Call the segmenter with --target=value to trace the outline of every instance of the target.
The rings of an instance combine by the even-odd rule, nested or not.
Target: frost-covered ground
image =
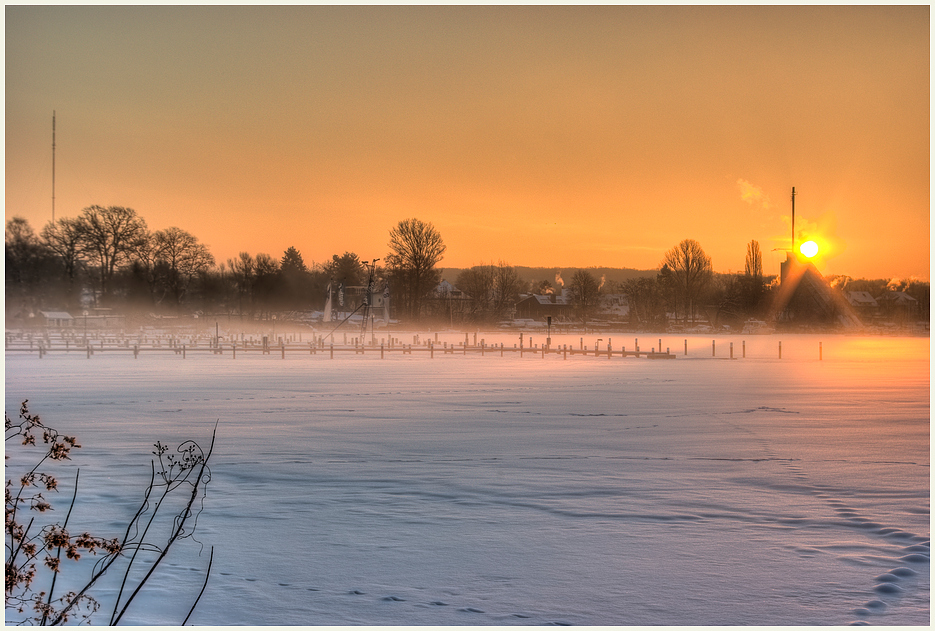
[[[81,466],[80,523],[97,523],[97,534],[113,534],[148,478],[151,443],[194,438],[206,444],[216,419],[220,421],[211,485],[196,537],[217,552],[208,588],[192,619],[195,624],[416,624],[757,625],[869,623],[927,625],[930,619],[929,537],[930,511],[929,339],[748,335],[745,360],[711,359],[711,338],[689,338],[689,357],[683,357],[683,337],[662,339],[679,354],[676,360],[447,355],[342,356],[212,355],[46,355],[6,356],[6,410],[14,414],[23,398],[47,423],[78,436],[82,446],[69,466]],[[208,555],[193,541],[180,546],[127,621],[140,624],[180,623],[198,589]],[[739,358],[741,338],[720,337],[716,354],[726,358],[730,340]],[[485,336],[487,342],[517,343],[518,335]],[[552,340],[579,346],[579,335]],[[658,336],[649,336],[639,346],[657,346]],[[463,333],[441,338],[461,343]]]

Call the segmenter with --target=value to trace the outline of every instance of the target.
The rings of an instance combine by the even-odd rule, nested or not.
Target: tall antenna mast
[[[55,112],[53,109],[52,130],[52,222],[55,223]]]
[[[795,191],[795,187],[792,187],[792,194],[791,198],[792,204],[792,251],[794,256],[795,250],[795,198],[796,194]]]

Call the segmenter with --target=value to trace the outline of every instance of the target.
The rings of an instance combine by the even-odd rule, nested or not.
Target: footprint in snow
[[[395,596],[387,596],[381,599],[385,601],[399,602],[403,602],[406,600]]]

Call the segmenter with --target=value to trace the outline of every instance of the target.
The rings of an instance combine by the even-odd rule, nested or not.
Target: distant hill
[[[606,281],[624,282],[629,279],[643,277],[655,277],[659,270],[640,270],[629,268],[590,267],[585,268],[573,267],[537,267],[513,266],[521,280],[525,282],[547,280],[555,286],[555,276],[559,272],[565,284],[569,283],[574,273],[580,269],[584,269],[590,273],[599,281],[603,275]],[[458,268],[442,267],[442,277],[454,285],[458,275],[467,268]]]

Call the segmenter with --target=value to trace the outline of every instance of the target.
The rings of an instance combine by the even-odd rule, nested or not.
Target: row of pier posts
[[[549,343],[536,347],[532,337],[528,337],[529,349],[522,333],[518,345],[514,345],[512,350],[518,350],[522,358],[527,352],[536,354],[541,353],[542,357],[553,350]],[[412,346],[420,346],[420,335],[413,335],[413,345],[401,344],[397,338],[388,337],[388,346],[382,338],[379,345],[381,358],[385,358],[385,349],[393,350],[401,345],[403,353],[412,354]],[[50,351],[51,343],[47,346],[45,340],[38,339],[35,347],[30,339],[30,349],[37,349],[40,359]],[[324,351],[324,336],[318,336],[308,343],[309,353],[314,354],[319,350]],[[610,359],[613,352],[612,338],[608,338],[606,349],[602,350],[599,345],[602,339],[598,338],[594,348],[595,357],[605,352]],[[188,344],[171,340],[168,346],[185,359],[187,355]],[[489,349],[496,350],[497,344],[489,348],[483,338],[478,342],[475,332],[473,349],[479,349],[483,357]],[[75,343],[74,350],[79,351],[84,350],[89,359],[94,352],[95,346],[87,342],[83,347]],[[270,354],[273,347],[270,343],[268,336],[262,336],[261,354]],[[430,357],[434,358],[435,347],[439,345],[437,332],[434,340],[425,341]],[[365,341],[356,337],[352,339],[356,353],[365,353]],[[218,338],[210,341],[209,346],[217,354],[223,353],[223,345]],[[443,353],[454,353],[457,348],[455,343],[442,342],[441,349]],[[284,360],[286,352],[286,344],[284,338],[279,338],[280,355]],[[461,351],[466,355],[470,344],[469,334],[465,332],[465,339]],[[134,343],[132,349],[134,358],[138,358],[141,348],[141,343]],[[657,347],[652,347],[651,354],[663,354],[661,337]],[[569,345],[565,344],[554,350],[563,352],[563,358],[567,358]],[[583,336],[579,341],[579,353],[588,354],[588,349],[583,343]],[[823,342],[818,342],[818,358],[823,361]],[[734,342],[729,342],[729,358],[734,360]],[[741,340],[741,357],[746,358],[746,349],[745,340]],[[716,358],[716,340],[711,341],[711,356]],[[230,347],[234,359],[236,359],[237,342],[232,342]],[[634,338],[635,355],[640,353],[639,338]],[[778,341],[778,358],[782,360],[782,342]],[[684,341],[684,355],[688,356],[688,342],[687,337]],[[330,357],[334,358],[334,344],[330,343],[329,348]],[[500,342],[499,347],[501,357],[504,353],[505,345]],[[104,341],[100,340],[98,347],[101,351],[105,350]],[[67,353],[71,350],[70,344],[66,340],[65,349]],[[666,346],[664,355],[671,355],[670,349]],[[623,346],[621,350],[625,355],[627,347]],[[197,349],[197,342],[193,342],[192,347]],[[9,350],[10,340],[8,335],[7,347]],[[249,345],[243,344],[243,350],[247,349]],[[128,339],[123,347],[129,347]],[[371,345],[376,346],[374,338]]]

